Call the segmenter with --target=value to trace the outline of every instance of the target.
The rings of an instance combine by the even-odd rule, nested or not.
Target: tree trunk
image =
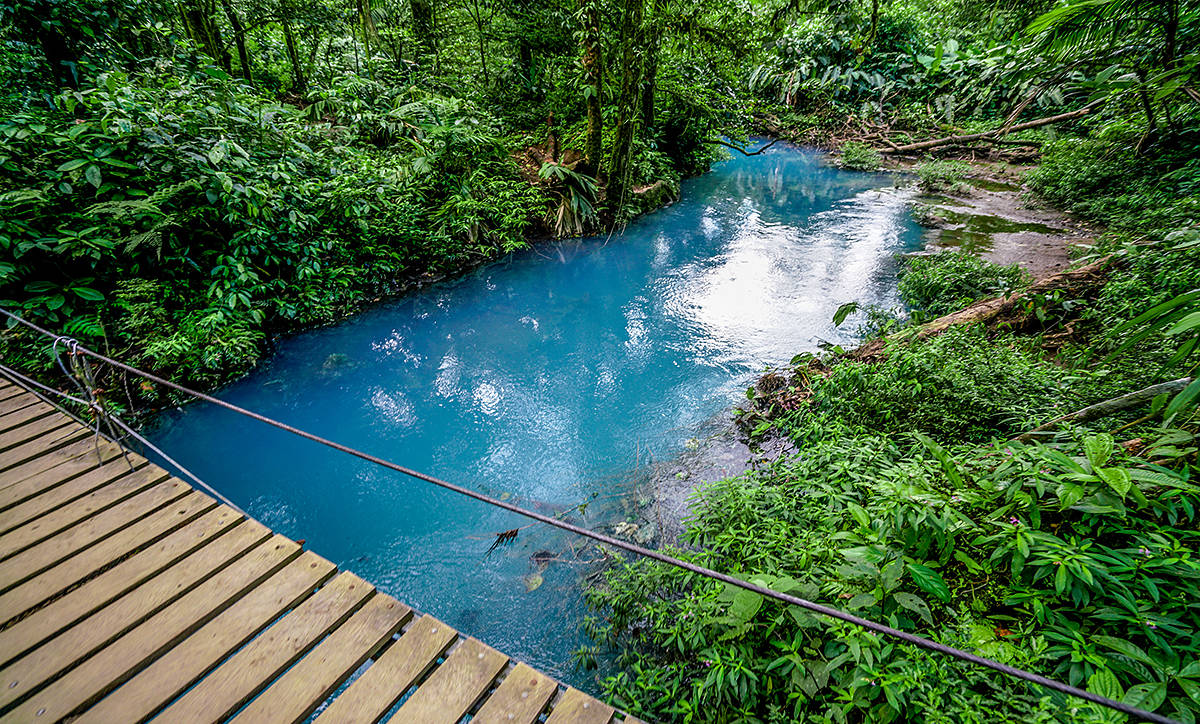
[[[219,28],[215,21],[215,0],[190,0],[180,8],[188,36],[216,63],[228,73],[232,73],[231,59],[222,42]]]
[[[655,22],[653,28],[648,32],[645,53],[644,80],[642,85],[641,112],[643,129],[647,131],[655,126],[656,79],[658,67],[659,48],[661,41],[661,29],[659,23]]]
[[[417,54],[416,61],[419,68],[424,69],[431,66],[437,50],[434,26],[434,12],[431,0],[410,0],[414,33],[417,41]]]
[[[222,8],[234,33],[234,39],[239,59],[241,77],[248,82],[253,82],[251,63],[245,43],[245,32],[244,27],[229,0],[221,0]]]
[[[12,6],[14,13],[14,25],[19,29],[21,38],[36,39],[37,45],[41,48],[52,76],[60,87],[78,88],[78,79],[76,71],[77,55],[69,38],[59,31],[58,26],[42,22],[37,6],[31,8],[23,4],[19,3]]]
[[[301,60],[289,18],[283,18],[281,22],[284,34],[286,52],[292,69],[293,79],[293,91],[297,93],[306,93],[307,85]]]
[[[486,55],[485,34],[481,8],[478,0],[472,0],[472,16],[476,26],[478,51],[481,65],[483,84],[485,90],[490,87],[490,81]]]
[[[620,220],[622,210],[631,198],[631,166],[633,145],[640,116],[639,98],[643,78],[642,55],[644,0],[623,0],[621,36],[622,44],[622,76],[618,101],[618,113],[607,181],[607,202],[615,222]]]
[[[602,162],[602,133],[603,129],[602,106],[603,65],[601,51],[600,26],[600,14],[597,6],[598,0],[582,0],[585,21],[582,62],[586,83],[585,95],[586,99],[587,127],[584,159],[579,171],[588,175],[597,175]]]

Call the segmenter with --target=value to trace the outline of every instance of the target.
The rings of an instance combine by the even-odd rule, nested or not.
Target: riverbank
[[[963,166],[960,178],[917,196],[912,203],[914,218],[926,229],[924,249],[904,255],[909,258],[952,252],[968,253],[998,266],[1016,265],[1037,281],[1065,271],[1104,229],[1054,208],[1037,198],[1021,179],[1032,168],[978,161]],[[753,430],[777,401],[773,394],[781,391],[773,380],[792,378],[797,372],[789,367],[770,370],[757,386],[764,392],[741,409],[727,410],[704,425],[679,456],[656,466],[651,473],[654,503],[641,511],[635,528],[622,528],[614,533],[656,530],[662,543],[681,543],[692,504],[706,485],[764,468],[797,452],[794,443],[782,434],[753,435]],[[895,160],[889,168],[911,175],[913,185],[920,183],[916,162]]]

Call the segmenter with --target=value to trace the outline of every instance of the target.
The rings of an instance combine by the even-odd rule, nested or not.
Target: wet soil
[[[965,187],[951,195],[920,198],[914,209],[919,221],[929,228],[927,254],[954,248],[975,254],[1001,265],[1018,264],[1036,278],[1042,278],[1070,267],[1072,247],[1089,242],[1096,230],[1064,213],[1040,204],[1018,184],[1006,179],[974,178],[967,181]]]

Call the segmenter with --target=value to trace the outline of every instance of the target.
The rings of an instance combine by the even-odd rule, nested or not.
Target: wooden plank
[[[5,451],[3,457],[0,457],[0,471],[6,471],[15,468],[75,441],[88,437],[92,433],[81,425],[68,425]]]
[[[70,626],[144,582],[242,521],[242,515],[226,506],[221,506],[164,538],[161,542],[134,555],[64,596],[0,631],[0,665],[9,662],[51,637],[58,631]],[[0,609],[0,615],[7,619],[20,613]],[[260,534],[265,538],[268,532],[263,527]]]
[[[571,687],[563,695],[554,705],[550,715],[546,720],[546,724],[607,724],[613,717],[615,709]]]
[[[294,663],[318,641],[343,622],[360,606],[373,591],[371,586],[351,573],[343,573],[219,666],[154,719],[161,722],[214,722],[223,721]]]
[[[538,721],[540,714],[558,690],[558,683],[553,679],[535,670],[523,663],[518,663],[496,690],[486,700],[475,715],[471,719],[472,724],[533,724]]]
[[[42,401],[34,395],[30,394],[29,395],[8,397],[0,402],[0,414],[8,414]]]
[[[52,414],[60,414],[59,411],[49,405],[39,401],[12,412],[0,415],[0,432],[6,432],[30,421],[42,418]]]
[[[7,451],[19,445],[41,437],[61,428],[68,426],[80,427],[79,423],[60,413],[29,421],[0,435],[0,453]]]
[[[147,466],[123,476],[93,492],[0,536],[0,560],[7,558],[83,521],[169,478],[169,473],[156,466]]]
[[[41,462],[40,466],[10,471],[13,475],[6,473],[0,475],[4,482],[0,484],[0,510],[8,508],[100,466],[119,460],[123,463],[124,458],[118,445],[101,439],[98,454],[93,439],[89,438],[32,462]],[[136,464],[145,459],[129,452],[129,459]],[[17,478],[21,473],[28,473],[25,477]]]
[[[83,550],[24,583],[0,595],[0,624],[6,623],[91,577],[115,562],[167,535],[216,507],[217,502],[205,495],[193,494],[184,497],[178,503],[151,514],[134,524],[106,538],[96,545]]]
[[[84,707],[118,686],[150,661],[195,630],[238,601],[247,591],[252,590],[300,554],[300,546],[284,536],[275,535],[148,620],[99,652],[8,714],[2,721],[57,721]],[[129,721],[123,715],[113,721]]]
[[[168,479],[121,503],[79,523],[55,536],[0,562],[0,593],[55,565],[76,552],[82,550],[127,527],[160,508],[170,504],[188,494],[200,495],[180,480]]]
[[[145,461],[141,459],[141,465],[135,462],[133,469],[123,458],[109,462],[28,499],[0,513],[0,534],[7,533],[15,528],[93,492],[109,483],[145,465]]]
[[[10,383],[0,388],[0,400],[4,400],[23,394],[28,394],[31,396],[36,398],[36,396],[28,392],[22,387],[10,382]]]
[[[421,722],[429,724],[456,724],[486,691],[508,662],[508,657],[472,638],[467,638],[460,646],[449,653],[445,660],[416,690],[389,721],[399,724],[410,722]]]
[[[387,595],[375,595],[357,612],[241,711],[232,721],[244,724],[256,724],[266,721],[295,724],[302,722],[369,658],[391,639],[411,613],[411,609]]]
[[[439,620],[427,615],[415,621],[403,635],[379,656],[377,660],[317,717],[318,724],[357,724],[363,722],[375,722],[396,704],[409,688],[435,664],[438,659],[458,636],[456,631]]]
[[[107,724],[113,722],[143,722],[189,687],[233,652],[239,649],[281,615],[301,601],[337,572],[333,564],[310,552],[304,552],[287,566],[221,614],[172,648],[124,684],[81,714],[76,724]]]
[[[166,571],[131,591],[0,670],[0,711],[4,711],[37,691],[53,679],[204,581],[262,541],[264,528],[240,524],[228,533],[211,542]]]

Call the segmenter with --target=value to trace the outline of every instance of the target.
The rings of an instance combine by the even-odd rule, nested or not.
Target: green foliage
[[[846,428],[827,415],[811,427],[803,452],[754,473],[713,484],[698,500],[686,535],[699,550],[684,556],[779,591],[821,601],[1021,667],[1030,668],[1187,721],[1200,710],[1192,695],[1200,675],[1194,605],[1200,586],[1196,517],[1200,491],[1190,480],[1193,433],[1159,429],[1150,442],[1169,456],[1157,465],[1125,456],[1106,435],[1092,435],[1057,446],[1008,444],[945,447],[922,435],[911,441]],[[645,560],[615,566],[590,600],[606,612],[606,623],[592,622],[596,633],[620,648],[629,669],[604,681],[615,702],[648,719],[671,721],[733,721],[748,717],[825,721],[1057,721],[1069,710],[1073,721],[1105,721],[1100,711],[818,617]]]
[[[848,362],[836,365],[826,377],[815,380],[812,390],[814,404],[821,410],[869,430],[897,435],[914,430],[955,439],[984,439],[994,431],[1015,432],[1025,429],[1048,408],[1069,406],[1080,401],[1081,389],[1070,390],[1061,373],[1032,343],[1017,337],[989,338],[980,326],[954,329],[925,341],[896,345],[880,363]]]
[[[1145,233],[1164,233],[1191,223],[1200,216],[1200,163],[1189,145],[1163,151],[1151,157],[1139,156],[1136,151],[1142,129],[1128,123],[1115,123],[1106,127],[1102,135],[1088,139],[1067,138],[1045,145],[1042,163],[1026,175],[1031,187],[1041,196],[1061,207],[1114,227]]]
[[[1029,284],[1032,278],[1017,265],[1001,266],[964,252],[948,251],[932,255],[909,257],[900,277],[899,290],[902,300],[913,309],[918,310],[926,317],[937,317],[963,308],[978,300],[996,296],[1008,296]]]
[[[840,162],[842,167],[853,170],[876,171],[882,167],[882,156],[875,149],[864,143],[852,141],[844,144],[841,148],[841,155]]]
[[[965,162],[953,160],[945,161],[938,161],[930,160],[919,165],[913,170],[918,174],[920,189],[926,193],[958,193],[968,189],[965,180],[970,168]]]

